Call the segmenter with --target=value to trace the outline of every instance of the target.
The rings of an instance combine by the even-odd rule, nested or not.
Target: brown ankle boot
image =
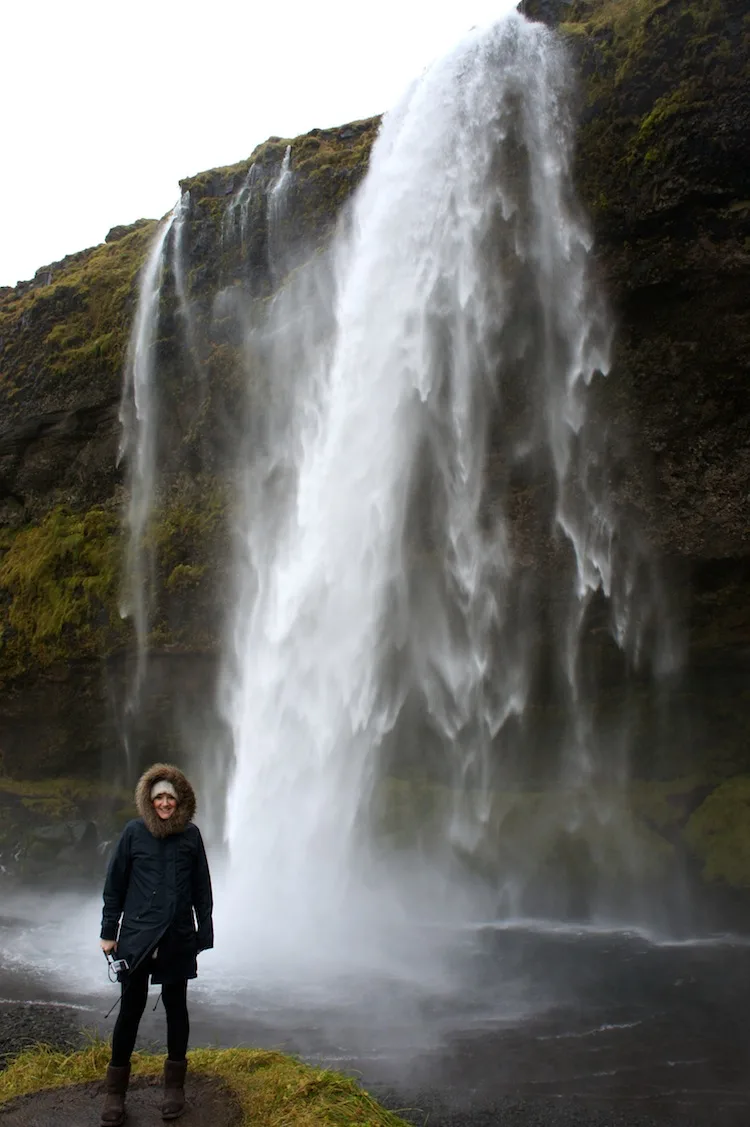
[[[163,1119],[170,1120],[179,1117],[185,1109],[185,1101],[184,1086],[187,1067],[187,1060],[175,1061],[167,1059],[164,1066],[164,1097],[161,1112]]]
[[[125,1100],[130,1074],[130,1064],[120,1067],[108,1066],[106,1077],[106,1096],[100,1119],[100,1127],[120,1127],[125,1118]]]

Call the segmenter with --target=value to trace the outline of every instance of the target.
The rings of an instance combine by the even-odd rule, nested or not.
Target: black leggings
[[[145,960],[122,985],[120,1011],[113,1031],[111,1064],[116,1067],[123,1067],[129,1063],[133,1051],[140,1021],[146,1005],[150,971],[149,960]],[[160,988],[167,1019],[167,1043],[169,1059],[179,1061],[185,1059],[189,1036],[189,1019],[186,1001],[187,979],[165,984]]]

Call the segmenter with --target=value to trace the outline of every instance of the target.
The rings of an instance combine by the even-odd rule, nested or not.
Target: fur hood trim
[[[196,801],[194,789],[181,770],[173,765],[156,762],[139,779],[135,792],[135,801],[136,807],[146,826],[154,837],[163,838],[175,833],[183,832],[194,817],[196,809]],[[158,780],[167,780],[173,785],[178,797],[178,804],[172,816],[166,821],[161,820],[154,809],[150,797],[151,788]]]

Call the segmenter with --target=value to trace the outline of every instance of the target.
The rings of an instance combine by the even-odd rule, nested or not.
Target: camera
[[[129,963],[124,959],[118,959],[114,958],[111,952],[105,952],[105,956],[108,966],[108,975],[111,981],[116,981],[119,975],[126,973],[129,969]]]

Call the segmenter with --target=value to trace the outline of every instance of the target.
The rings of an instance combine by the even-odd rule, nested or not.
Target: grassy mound
[[[324,1124],[342,1127],[405,1127],[404,1121],[383,1108],[351,1079],[331,1071],[316,1069],[278,1051],[235,1049],[196,1049],[189,1053],[190,1071],[220,1080],[237,1098],[243,1113],[243,1123],[257,1127],[317,1127]],[[111,1054],[107,1042],[95,1041],[87,1049],[69,1054],[41,1045],[17,1056],[0,1075],[0,1106],[10,1099],[47,1089],[102,1080]],[[136,1052],[133,1057],[132,1076],[156,1076],[162,1071],[164,1056]]]

